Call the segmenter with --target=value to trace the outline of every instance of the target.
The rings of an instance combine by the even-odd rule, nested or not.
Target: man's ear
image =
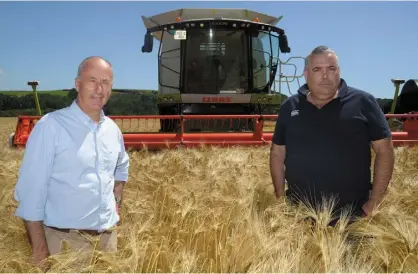
[[[306,69],[304,69],[304,73],[302,74],[304,74],[305,82],[309,81],[308,80],[308,74],[307,76],[308,73]]]
[[[75,78],[75,88],[77,92],[79,92],[80,80],[77,78]]]

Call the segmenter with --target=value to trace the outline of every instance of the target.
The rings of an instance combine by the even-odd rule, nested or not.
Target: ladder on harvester
[[[300,85],[300,80],[303,76],[303,68],[302,66],[302,71],[299,75],[298,72],[296,64],[293,62],[297,59],[303,60],[303,65],[304,67],[305,58],[301,56],[294,56],[296,57],[291,57],[285,61],[283,61],[276,57],[278,60],[278,70],[276,78],[274,81],[272,90],[275,94],[279,94],[280,96],[280,104],[282,103],[281,100],[283,92],[282,88],[282,84],[286,84],[288,94],[284,94],[287,95],[293,95],[291,86],[290,85],[294,83],[298,85],[297,86],[296,89],[300,88],[301,84]],[[293,74],[288,75],[283,72],[283,70],[282,66],[290,66],[294,68]]]

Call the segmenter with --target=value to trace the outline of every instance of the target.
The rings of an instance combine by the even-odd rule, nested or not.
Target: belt
[[[47,226],[49,228],[58,231],[66,233],[70,233],[71,231],[75,231],[84,234],[86,234],[95,236],[103,234],[108,234],[112,232],[108,230],[101,231],[97,230],[75,229],[67,229],[59,228],[55,227]]]

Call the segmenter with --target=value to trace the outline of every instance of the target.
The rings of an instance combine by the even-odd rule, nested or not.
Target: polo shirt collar
[[[348,91],[348,87],[345,80],[341,78],[340,80],[340,84],[338,88],[339,92],[337,97],[341,97],[345,95],[347,92]],[[298,89],[298,93],[306,97],[309,92],[309,88],[307,84],[304,84]]]
[[[85,126],[96,128],[94,127],[98,126],[95,121],[94,121],[84,112],[81,109],[78,105],[77,102],[76,98],[72,103],[70,107],[71,111],[73,111],[77,119],[82,122]],[[101,110],[100,115],[99,125],[104,122],[105,116],[103,110]]]

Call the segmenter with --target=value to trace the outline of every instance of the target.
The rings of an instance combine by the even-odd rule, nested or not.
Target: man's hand
[[[373,211],[376,206],[376,202],[374,200],[370,199],[364,204],[363,204],[362,208],[364,213],[367,215],[365,216],[369,216],[371,215]]]
[[[41,270],[45,272],[49,270],[50,269],[50,265],[47,259],[50,255],[48,251],[41,251],[39,252],[33,252],[31,257],[32,261],[32,262],[35,266],[40,268]]]

